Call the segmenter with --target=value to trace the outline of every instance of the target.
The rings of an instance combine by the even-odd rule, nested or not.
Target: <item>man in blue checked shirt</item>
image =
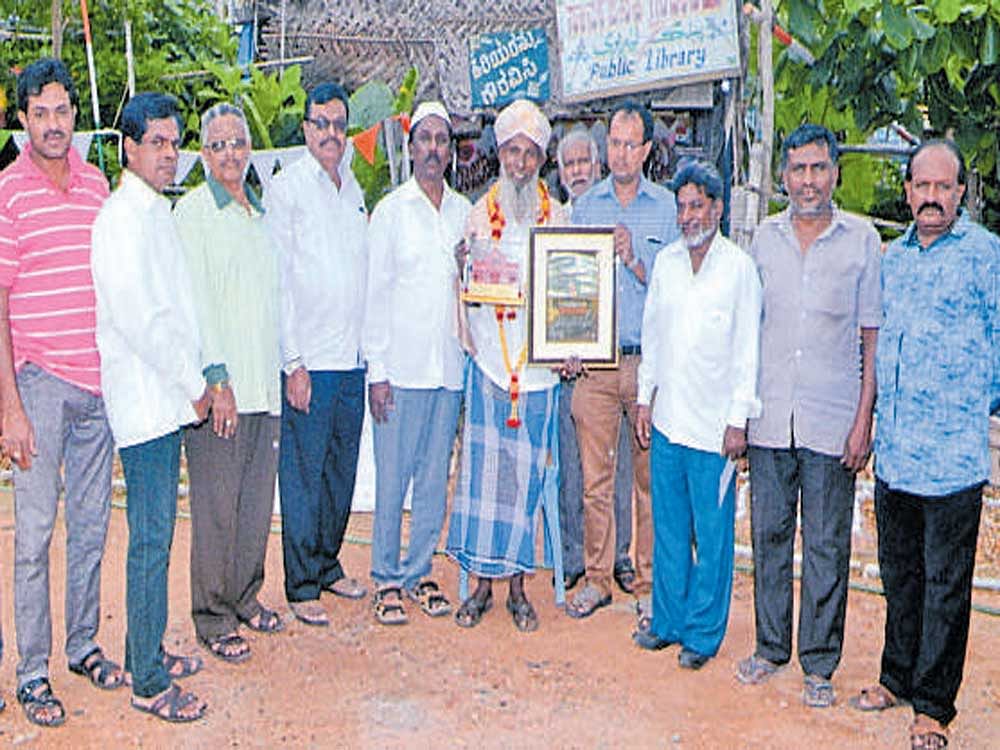
[[[616,295],[619,355],[619,368],[590,371],[575,384],[572,407],[583,471],[584,506],[584,556],[586,584],[567,605],[567,614],[580,619],[611,603],[611,584],[615,565],[614,486],[617,447],[622,412],[627,415],[633,434],[637,410],[637,369],[641,358],[640,333],[647,286],[658,251],[679,237],[674,194],[648,180],[641,171],[652,146],[653,118],[647,109],[628,99],[614,110],[609,122],[607,157],[610,175],[579,198],[573,206],[572,223],[579,225],[615,226],[615,251],[619,261]],[[635,505],[635,559],[638,577],[633,591],[642,603],[649,600],[652,582],[652,528],[648,450],[642,449],[632,435],[632,453]]]
[[[904,189],[915,221],[887,250],[882,265],[883,318],[877,351],[876,506],[880,565],[887,605],[884,646],[879,683],[862,691],[851,703],[862,711],[882,711],[909,702],[914,712],[911,736],[912,747],[939,748],[947,746],[947,726],[956,714],[955,700],[961,680],[968,636],[973,572],[984,485],[989,475],[988,416],[1000,399],[1000,312],[1000,238],[973,222],[959,207],[965,190],[963,157],[952,141],[926,141],[911,155]]]

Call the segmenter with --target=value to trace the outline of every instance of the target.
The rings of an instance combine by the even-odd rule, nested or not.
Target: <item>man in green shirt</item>
[[[175,216],[185,248],[202,342],[202,364],[207,386],[229,397],[214,404],[209,421],[185,429],[192,518],[191,569],[192,613],[197,636],[211,654],[227,662],[241,662],[250,657],[250,645],[238,632],[241,623],[256,632],[273,633],[283,629],[281,617],[261,604],[257,597],[263,583],[266,544],[273,507],[280,411],[280,373],[278,331],[278,275],[276,258],[264,224],[261,203],[244,181],[250,156],[250,135],[242,111],[225,102],[209,109],[202,117],[201,141],[207,181],[183,197],[176,206]]]

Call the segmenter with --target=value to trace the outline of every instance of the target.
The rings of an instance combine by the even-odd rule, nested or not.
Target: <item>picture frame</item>
[[[593,368],[613,368],[618,366],[616,291],[617,273],[612,227],[534,227],[530,234],[528,286],[529,321],[527,362],[530,366],[556,365],[576,354],[586,366]]]

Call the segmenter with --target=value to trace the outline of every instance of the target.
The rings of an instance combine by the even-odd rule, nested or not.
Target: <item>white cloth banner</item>
[[[267,191],[275,172],[291,164],[301,157],[306,151],[306,146],[297,146],[288,148],[273,149],[253,152],[250,160],[256,172],[263,191]]]

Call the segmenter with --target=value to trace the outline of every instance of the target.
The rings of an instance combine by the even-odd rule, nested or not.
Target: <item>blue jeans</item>
[[[364,370],[356,369],[347,371],[310,371],[311,397],[308,413],[294,409],[283,395],[279,457],[279,480],[286,598],[290,603],[317,600],[323,590],[345,576],[338,557],[349,518],[354,488],[361,431],[364,414]]]
[[[166,626],[168,609],[168,568],[176,514],[181,432],[176,432],[139,444],[119,449],[127,487],[127,519],[129,527],[126,592],[127,624],[125,655],[125,669],[132,673],[134,695],[150,698],[168,688],[171,680],[163,664],[164,652],[162,641]]]
[[[734,482],[731,478],[720,503],[720,481],[727,459],[721,454],[690,448],[673,442],[654,428],[652,442],[651,465],[652,512],[654,525],[652,615],[651,630],[658,636],[702,655],[715,656],[726,632],[732,586],[734,542]]]
[[[94,648],[100,620],[100,589],[101,567],[110,512],[111,471],[114,446],[101,397],[76,387],[30,363],[17,372],[17,386],[26,414],[34,429],[37,448],[30,470],[14,469],[15,520],[14,605],[17,644],[20,658],[17,668],[19,686],[39,677],[47,677],[52,635],[50,604],[49,551],[63,481],[59,470],[64,469],[66,541],[65,652],[70,664],[80,663]]]
[[[393,408],[385,423],[374,423],[373,435],[376,470],[376,496],[373,526],[372,579],[379,585],[395,585],[412,588],[431,572],[432,560],[445,516],[449,460],[455,439],[461,392],[444,389],[405,389],[392,386]],[[400,537],[404,496],[411,479],[413,488],[408,553],[400,562]]]

